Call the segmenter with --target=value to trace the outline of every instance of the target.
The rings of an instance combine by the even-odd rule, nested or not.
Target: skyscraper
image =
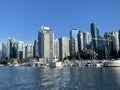
[[[108,40],[103,37],[99,37],[97,40],[98,45],[97,52],[100,56],[99,58],[102,58],[100,59],[104,58],[105,59],[106,58],[107,59],[109,55],[108,51],[108,47],[109,47],[108,44]],[[109,48],[109,49],[110,49],[111,48]]]
[[[17,45],[17,59],[19,59],[20,60],[25,58],[25,42],[21,41],[19,41]]]
[[[3,42],[2,45],[2,59],[8,59],[8,51],[7,42]]]
[[[113,45],[113,35],[110,33],[106,32],[104,35],[104,37],[106,40],[105,49],[106,47],[105,53],[107,53],[108,57],[109,58],[112,53]]]
[[[7,46],[8,48],[7,47],[8,51],[8,59],[15,58],[16,58],[17,54],[16,56],[17,48],[17,44],[14,38],[8,38]]]
[[[98,47],[98,43],[97,40],[99,37],[99,30],[96,24],[94,23],[91,24],[91,29],[92,41],[92,46],[95,51]]]
[[[70,54],[72,55],[76,55],[78,51],[78,38],[77,40],[78,30],[76,29],[72,29],[70,32]]]
[[[59,41],[60,40],[56,39],[54,41],[54,56],[59,58]]]
[[[119,39],[118,32],[111,32],[111,33],[113,37],[113,42],[115,49],[117,52],[118,54],[119,48]]]
[[[33,53],[33,57],[39,57],[39,53],[38,50],[39,52],[38,45],[38,40],[35,40],[34,42]]]
[[[78,36],[78,45],[79,53],[84,47],[84,41],[83,32],[79,31]]]
[[[38,39],[39,53],[39,57],[42,58],[46,59],[48,62],[52,57],[53,59],[54,45],[54,34],[49,27],[42,26],[41,29],[41,30],[38,35]]]
[[[25,48],[25,56],[26,58],[31,57],[33,57],[33,45],[31,44],[27,44],[27,46]]]
[[[60,60],[62,60],[66,57],[70,55],[70,51],[69,48],[70,50],[69,45],[69,38],[65,37],[61,37],[59,40],[59,52]]]
[[[78,43],[79,53],[82,49],[86,48],[89,49],[91,45],[92,37],[91,38],[91,33],[87,32],[83,32],[79,31],[78,36]]]
[[[84,48],[88,48],[87,49],[91,48],[92,37],[90,32],[84,32],[83,34],[83,38]]]
[[[2,58],[2,50],[0,50],[0,61]]]
[[[120,50],[120,30],[118,30],[119,42],[119,52]]]

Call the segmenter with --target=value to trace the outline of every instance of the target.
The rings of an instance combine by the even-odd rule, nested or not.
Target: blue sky
[[[0,43],[8,40],[6,39],[9,37],[17,38],[16,39],[17,41],[20,40],[24,41],[28,43],[34,42],[32,41],[36,39],[37,39],[38,31],[39,31],[41,26],[48,26],[51,28],[55,35],[55,38],[59,38],[62,36],[69,36],[69,32],[72,28],[76,28],[84,32],[86,31],[90,31],[90,23],[94,22],[98,25],[100,30],[100,34],[103,35],[105,31],[106,32],[117,31],[120,29],[120,0],[0,0]],[[1,47],[1,43],[0,45]]]

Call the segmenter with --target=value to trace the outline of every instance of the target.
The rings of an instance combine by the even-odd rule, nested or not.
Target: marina
[[[118,58],[119,59],[104,60],[81,60],[83,61],[76,60],[72,61],[74,60],[70,61],[72,60],[64,60],[64,62],[58,61],[59,60],[54,57],[53,59],[52,59],[48,62],[47,62],[42,59],[42,61],[40,58],[38,62],[36,59],[30,59],[30,61],[26,63],[20,64],[16,61],[12,61],[14,62],[11,64],[8,62],[7,66],[8,66],[19,67],[19,66],[22,67],[20,66],[25,67],[46,67],[55,68],[70,67],[120,67],[120,59]],[[1,64],[0,66],[6,66],[6,65]]]

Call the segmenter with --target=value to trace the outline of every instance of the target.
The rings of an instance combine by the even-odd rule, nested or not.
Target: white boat
[[[107,67],[120,67],[120,59],[114,60],[115,59],[108,61],[104,62],[104,65],[102,66]]]
[[[75,63],[68,60],[65,60],[63,64],[64,67],[72,67],[74,64]]]
[[[75,62],[74,60],[74,66],[79,67],[80,65],[80,61],[76,60]]]
[[[18,62],[17,61],[13,61],[12,65],[10,66],[16,66],[14,67],[19,66]]]
[[[84,65],[87,67],[93,67],[94,66],[93,63],[89,62],[88,62]]]
[[[95,63],[95,67],[102,67],[103,65],[104,64],[100,62],[96,62],[98,63]]]
[[[58,58],[57,57],[53,57],[50,61],[49,63],[49,67],[54,68],[59,67],[63,67],[63,66],[62,62],[58,61]]]
[[[0,67],[5,65],[0,64]]]

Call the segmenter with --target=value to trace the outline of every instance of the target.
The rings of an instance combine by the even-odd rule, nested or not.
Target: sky
[[[95,23],[96,23],[99,28],[100,35],[104,35],[105,31],[106,32],[118,31],[120,28],[120,0],[0,0],[0,49],[1,47],[1,43],[7,41],[8,37],[11,37],[16,39],[16,41],[24,41],[27,43],[33,43],[33,41],[37,39],[38,33],[40,30],[41,26],[46,26],[50,27],[53,32],[54,32],[55,38],[59,39],[60,37],[65,36],[69,37],[69,33],[71,29],[75,28],[79,30],[80,31],[86,32],[86,31],[90,32],[90,24],[94,22]]]

